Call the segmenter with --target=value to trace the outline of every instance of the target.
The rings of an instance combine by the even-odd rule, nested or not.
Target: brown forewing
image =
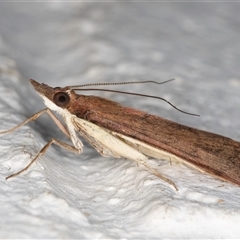
[[[124,107],[117,103],[109,100],[94,96],[87,96],[74,94],[71,97],[71,103],[68,108],[69,111],[79,117],[103,127],[130,137],[137,139],[157,148],[173,154],[179,157],[201,169],[211,174],[240,185],[240,143],[226,137],[208,132],[185,126],[145,112],[130,108]]]

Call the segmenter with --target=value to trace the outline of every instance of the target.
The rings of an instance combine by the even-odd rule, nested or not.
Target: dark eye
[[[70,100],[70,98],[68,94],[64,92],[59,92],[55,94],[53,98],[54,103],[58,106],[63,108],[67,106]]]

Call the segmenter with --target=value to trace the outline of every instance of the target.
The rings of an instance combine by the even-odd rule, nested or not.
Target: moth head
[[[69,105],[71,100],[71,90],[67,87],[63,88],[57,87],[53,88],[45,84],[41,84],[36,81],[32,79],[29,80],[37,92],[43,99],[46,106],[52,110],[55,111],[59,112],[61,115],[62,111],[62,110],[66,109]]]

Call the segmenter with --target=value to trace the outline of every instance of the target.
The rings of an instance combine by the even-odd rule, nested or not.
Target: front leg
[[[62,123],[52,112],[49,108],[46,108],[36,113],[27,119],[23,122],[16,126],[8,130],[0,132],[0,134],[7,134],[13,132],[26,124],[31,121],[35,121],[38,118],[44,113],[47,113],[53,120],[59,128],[66,136],[70,138],[70,135],[67,129]]]

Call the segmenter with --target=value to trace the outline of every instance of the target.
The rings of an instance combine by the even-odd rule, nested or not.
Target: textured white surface
[[[93,82],[106,82],[140,80],[164,80],[176,77],[176,81],[159,87],[152,85],[127,86],[120,89],[152,94],[164,97],[184,110],[201,114],[201,118],[196,118],[179,113],[164,103],[151,99],[142,99],[106,93],[100,95],[120,102],[181,123],[225,135],[240,141],[240,111],[239,40],[238,19],[233,17],[239,13],[239,4],[228,3],[67,3],[0,3],[0,112],[1,130],[9,129],[45,106],[35,93],[26,79],[33,78],[53,86],[62,86]],[[25,166],[45,143],[52,137],[67,141],[49,117],[42,117],[34,123],[30,123],[12,134],[0,136],[0,217],[0,238],[147,238],[240,238],[240,188],[232,184],[223,182],[184,166],[153,159],[152,164],[174,181],[179,188],[177,193],[172,187],[133,162],[122,159],[103,158],[86,144],[82,156],[68,153],[57,147],[51,147],[45,156],[31,167],[29,171],[16,178],[5,181],[5,177]]]

